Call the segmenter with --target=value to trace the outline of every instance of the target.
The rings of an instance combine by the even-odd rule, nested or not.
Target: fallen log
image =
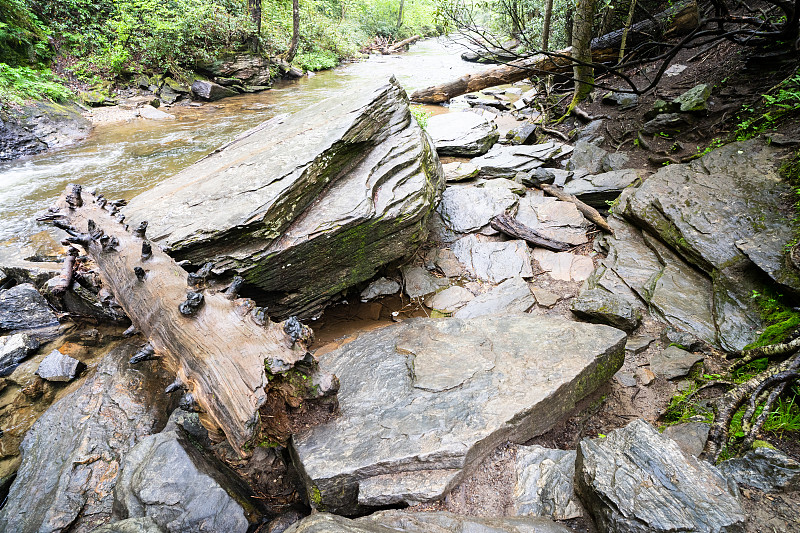
[[[572,62],[569,58],[572,48],[566,48],[553,53],[564,57],[555,57],[542,54],[520,59],[439,85],[416,91],[410,95],[410,101],[423,104],[440,104],[460,95],[481,90],[493,86],[521,81],[535,73],[543,72],[557,74],[571,72]],[[680,3],[656,15],[653,20],[648,19],[632,26],[627,38],[628,49],[647,40],[652,40],[659,36],[676,36],[687,33],[697,26],[699,19],[696,1],[692,0]],[[592,62],[597,63],[616,61],[622,38],[623,31],[619,30],[594,39],[591,44]]]
[[[420,39],[422,37],[419,35],[415,35],[396,43],[391,45],[388,49],[389,53],[394,53],[398,51],[404,47]]]
[[[607,222],[597,210],[583,202],[573,195],[565,192],[557,186],[542,183],[535,186],[547,194],[553,196],[562,201],[566,201],[575,204],[578,209],[584,216],[587,220],[593,223],[604,231],[613,235],[613,231]]]
[[[549,238],[522,224],[513,217],[507,214],[501,214],[493,218],[490,222],[491,227],[500,232],[517,239],[522,239],[534,246],[540,247],[559,252],[569,250],[573,246],[567,243]]]
[[[81,194],[80,186],[70,186],[46,217],[70,234],[68,241],[81,246],[97,265],[104,286],[110,290],[137,330],[149,340],[131,360],[131,364],[157,358],[178,377],[168,392],[182,389],[185,393],[180,403],[183,408],[199,412],[204,427],[223,432],[234,449],[241,453],[260,430],[260,409],[267,399],[270,379],[293,369],[296,363],[314,363],[307,349],[312,332],[292,317],[284,323],[271,323],[262,308],[257,308],[252,300],[236,297],[236,287],[225,292],[215,292],[208,287],[206,277],[211,269],[209,265],[190,275],[157,246],[147,241],[145,221],[129,232],[123,223],[124,217],[100,195],[93,199]]]

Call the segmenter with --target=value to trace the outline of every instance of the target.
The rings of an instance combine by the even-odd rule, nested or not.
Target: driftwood
[[[603,217],[597,210],[581,201],[573,195],[565,192],[555,185],[543,184],[539,184],[535,186],[547,194],[555,197],[560,200],[573,203],[584,216],[589,221],[593,223],[604,231],[613,235],[613,231]]]
[[[389,53],[394,53],[398,51],[404,47],[420,39],[422,37],[419,35],[415,35],[399,42],[391,45],[388,49]]]
[[[273,323],[250,299],[237,299],[233,291],[215,292],[208,288],[204,277],[211,267],[189,275],[158,247],[148,243],[145,222],[128,232],[121,215],[113,216],[116,209],[101,197],[81,196],[80,186],[70,186],[46,217],[71,235],[67,240],[84,248],[97,265],[103,283],[113,294],[133,324],[149,341],[134,357],[131,363],[157,358],[178,377],[170,390],[186,391],[180,404],[186,409],[198,412],[205,427],[223,432],[233,447],[241,453],[260,430],[260,409],[266,400],[271,377],[291,370],[297,362],[313,362],[305,347],[311,336],[310,329],[295,322]]]
[[[512,237],[522,239],[534,246],[540,247],[559,252],[572,248],[571,244],[549,238],[542,235],[531,228],[522,224],[513,217],[507,214],[502,214],[493,218],[490,223],[491,227],[498,231]]]
[[[571,72],[573,63],[570,59],[571,47],[553,53],[560,57],[541,54],[516,60],[478,73],[467,75],[443,84],[416,91],[410,95],[410,100],[417,103],[430,104],[442,103],[460,95],[481,90],[493,86],[521,81],[535,72],[541,72],[557,74]],[[678,4],[655,16],[653,20],[647,20],[632,26],[627,38],[627,47],[646,40],[651,40],[660,35],[679,35],[692,30],[698,25],[697,3],[693,0]],[[597,63],[616,61],[623,34],[621,29],[593,40],[591,44],[592,62]]]
[[[62,270],[55,284],[51,286],[50,291],[55,295],[59,296],[64,294],[70,287],[72,285],[78,261],[77,260],[79,253],[77,249],[69,245],[67,252],[67,255],[62,266]]]
[[[373,42],[359,49],[361,53],[379,53],[383,55],[388,55],[399,52],[406,46],[420,39],[421,35],[415,35],[411,37],[397,42],[391,43],[388,38],[377,36],[374,38]]]

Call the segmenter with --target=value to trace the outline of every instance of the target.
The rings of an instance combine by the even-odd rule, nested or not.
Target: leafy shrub
[[[29,67],[13,67],[0,62],[0,101],[21,104],[26,100],[35,99],[47,99],[53,101],[60,101],[70,97],[72,93],[61,82],[49,69],[35,70]]]

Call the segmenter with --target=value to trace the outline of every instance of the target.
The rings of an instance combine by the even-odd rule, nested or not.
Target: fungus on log
[[[303,336],[288,335],[283,324],[271,322],[250,299],[229,299],[229,294],[205,289],[205,278],[211,267],[190,277],[194,287],[187,285],[187,273],[158,247],[146,245],[145,222],[129,232],[102,207],[107,201],[93,201],[81,197],[81,188],[70,186],[51,212],[65,215],[48,217],[71,234],[70,241],[81,245],[97,265],[103,283],[112,293],[133,323],[129,335],[139,330],[149,342],[134,358],[136,362],[156,358],[177,376],[175,389],[185,390],[182,406],[200,413],[201,420],[208,429],[222,431],[237,452],[243,453],[244,448],[260,431],[259,409],[266,403],[270,376],[288,372],[298,361],[308,365],[309,357]],[[318,397],[335,392],[334,387],[318,393]],[[297,327],[293,322],[289,328],[294,334]]]

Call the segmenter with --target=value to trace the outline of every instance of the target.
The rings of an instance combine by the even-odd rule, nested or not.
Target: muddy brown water
[[[461,47],[445,39],[427,39],[411,47],[407,54],[388,56],[377,56],[297,80],[277,82],[273,89],[256,94],[240,95],[198,107],[176,105],[165,110],[175,116],[175,120],[154,121],[138,118],[128,122],[98,125],[87,140],[74,146],[27,159],[0,164],[0,245],[19,247],[29,242],[31,236],[45,228],[34,221],[35,215],[53,202],[69,183],[77,182],[89,188],[95,187],[109,198],[130,198],[178,172],[238,134],[281,113],[291,113],[328,98],[344,98],[356,91],[370,90],[394,75],[409,92],[487,68],[460,60]],[[443,108],[433,108],[430,112],[441,112]]]

